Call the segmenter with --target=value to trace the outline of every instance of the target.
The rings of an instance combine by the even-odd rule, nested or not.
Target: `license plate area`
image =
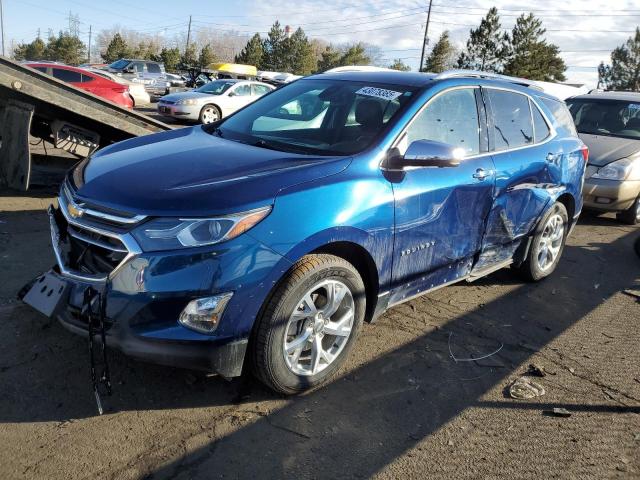
[[[61,305],[65,302],[68,295],[69,284],[63,280],[51,273],[47,272],[38,278],[23,298],[23,301],[48,317],[52,317]]]

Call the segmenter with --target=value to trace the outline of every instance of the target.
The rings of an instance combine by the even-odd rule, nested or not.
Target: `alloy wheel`
[[[555,263],[559,255],[564,237],[565,226],[562,216],[558,214],[554,214],[547,220],[538,244],[537,264],[541,271],[545,271],[551,268]]]
[[[355,317],[353,296],[349,288],[342,281],[331,279],[326,279],[319,282],[307,291],[301,298],[289,319],[284,333],[283,352],[285,362],[290,371],[297,375],[308,376],[315,375],[324,370],[337,359],[345,347],[352,332]]]

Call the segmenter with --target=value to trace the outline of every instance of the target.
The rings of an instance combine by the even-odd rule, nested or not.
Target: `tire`
[[[293,394],[302,392],[329,380],[339,369],[347,358],[360,330],[365,315],[366,299],[364,284],[356,269],[344,259],[331,255],[320,254],[303,256],[292,268],[263,308],[252,338],[251,354],[253,374],[267,386],[278,393]],[[335,297],[330,297],[329,290],[335,292]],[[335,298],[336,302],[330,303],[328,298]],[[321,316],[311,315],[315,310]]]
[[[209,124],[219,120],[223,117],[220,110],[217,106],[210,104],[206,104],[201,110],[199,116],[199,122],[202,124]]]
[[[539,281],[553,273],[559,262],[564,248],[569,228],[569,222],[567,211],[564,205],[560,202],[556,202],[543,217],[535,231],[527,256],[523,264],[516,268],[518,272],[525,280],[534,282]]]
[[[640,223],[640,195],[634,202],[630,208],[624,211],[617,214],[617,218],[618,220],[630,225],[635,225]]]

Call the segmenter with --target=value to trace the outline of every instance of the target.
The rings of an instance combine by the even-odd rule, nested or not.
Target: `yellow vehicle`
[[[234,79],[253,80],[257,75],[257,71],[256,66],[228,63],[215,63],[209,65],[208,69],[216,72],[219,79],[233,78]]]

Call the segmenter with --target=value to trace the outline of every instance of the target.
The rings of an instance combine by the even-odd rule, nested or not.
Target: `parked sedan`
[[[584,188],[584,206],[592,210],[617,212],[619,220],[632,224],[640,223],[640,93],[620,92],[606,92],[579,96],[566,100],[581,138],[589,148],[590,152]]]
[[[129,92],[134,102],[134,107],[151,103],[150,95],[146,91],[145,86],[142,82],[138,82],[124,78],[110,72],[98,68],[88,67],[83,67],[84,70],[107,79],[127,86]]]
[[[87,91],[119,105],[131,109],[134,103],[127,86],[110,80],[96,74],[83,69],[66,65],[42,62],[30,62],[25,65],[76,87]]]
[[[275,89],[271,86],[265,83],[231,79],[217,80],[206,84],[192,91],[176,93],[164,96],[159,100],[158,109],[160,114],[175,118],[196,121],[205,124],[209,124],[229,115],[252,102],[261,96]]]

